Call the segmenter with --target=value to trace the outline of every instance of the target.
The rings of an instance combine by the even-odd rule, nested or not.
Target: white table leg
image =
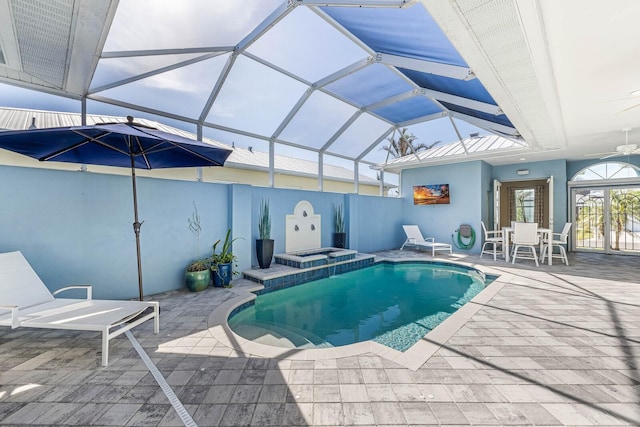
[[[503,244],[503,252],[505,259],[506,262],[509,262],[509,234],[504,226],[502,230]]]

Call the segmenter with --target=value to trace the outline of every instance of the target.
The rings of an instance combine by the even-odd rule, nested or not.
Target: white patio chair
[[[565,224],[561,233],[552,233],[551,238],[551,252],[553,257],[562,259],[565,264],[569,265],[566,251],[564,246],[568,244],[568,236],[572,223],[569,222]],[[544,262],[546,255],[549,242],[546,238],[543,243],[543,247],[541,251],[541,262]],[[553,254],[553,248],[558,246],[559,250],[559,254]],[[559,239],[555,239],[556,236]]]
[[[90,285],[81,285],[65,287],[51,293],[28,263],[20,251],[0,254],[0,326],[8,326],[12,328],[24,327],[89,331],[102,332],[102,365],[107,367],[109,341],[147,320],[154,319],[154,332],[159,334],[159,302],[108,300],[92,300],[92,290]],[[71,289],[86,289],[86,299],[54,298],[59,293]]]
[[[484,253],[492,254],[494,261],[496,260],[498,251],[497,250],[498,245],[502,245],[503,241],[502,230],[494,230],[488,231],[483,221],[481,221],[481,226],[483,231],[484,237],[484,242],[481,251],[481,258]],[[492,245],[492,250],[490,251],[486,249],[487,245]]]
[[[424,238],[417,225],[402,225],[407,238],[400,249],[403,250],[404,246],[411,245],[415,246],[418,248],[422,247],[431,249],[433,257],[437,251],[448,251],[450,255],[452,252],[452,245],[444,243],[437,243],[434,238]]]
[[[521,223],[517,222],[514,224],[513,239],[513,245],[512,264],[514,264],[517,258],[532,259],[535,261],[536,266],[539,266],[538,259],[536,252],[536,248],[539,244],[538,225],[535,223]],[[532,254],[531,257],[524,254],[519,255],[521,249],[529,249]]]

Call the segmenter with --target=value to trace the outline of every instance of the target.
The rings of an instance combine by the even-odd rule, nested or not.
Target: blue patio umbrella
[[[134,219],[133,225],[136,242],[139,294],[139,299],[143,300],[142,270],[139,234],[142,223],[138,221],[138,211],[135,168],[146,169],[214,166],[222,166],[232,151],[148,127],[134,122],[132,116],[127,116],[128,123],[108,123],[85,126],[66,127],[0,132],[0,148],[26,155],[42,161],[55,161],[131,168],[133,193]]]

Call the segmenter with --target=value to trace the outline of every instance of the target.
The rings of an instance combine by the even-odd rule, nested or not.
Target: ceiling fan
[[[599,159],[604,159],[621,156],[627,156],[635,154],[640,154],[640,149],[637,144],[630,144],[628,141],[628,135],[632,128],[625,128],[621,130],[625,133],[625,144],[616,146],[614,151],[592,154],[588,156],[604,156]]]

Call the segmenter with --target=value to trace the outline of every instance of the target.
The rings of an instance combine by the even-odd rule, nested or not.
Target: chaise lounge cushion
[[[90,286],[72,286],[58,290],[52,294],[19,251],[9,253],[0,253],[0,326],[8,326],[12,328],[25,327],[93,331],[102,332],[102,366],[108,365],[108,348],[110,340],[148,320],[154,319],[154,332],[159,333],[159,302],[108,300],[93,300]],[[55,294],[65,290],[83,287],[87,295],[87,299],[75,299],[55,298]]]
[[[122,305],[123,301],[109,300],[68,299],[60,298],[19,310],[19,322],[22,327],[48,328],[81,330],[102,331],[106,325],[113,326],[123,323],[130,318],[134,317],[149,308],[149,304],[144,302],[128,301]],[[11,314],[0,315],[0,326],[11,326]]]

